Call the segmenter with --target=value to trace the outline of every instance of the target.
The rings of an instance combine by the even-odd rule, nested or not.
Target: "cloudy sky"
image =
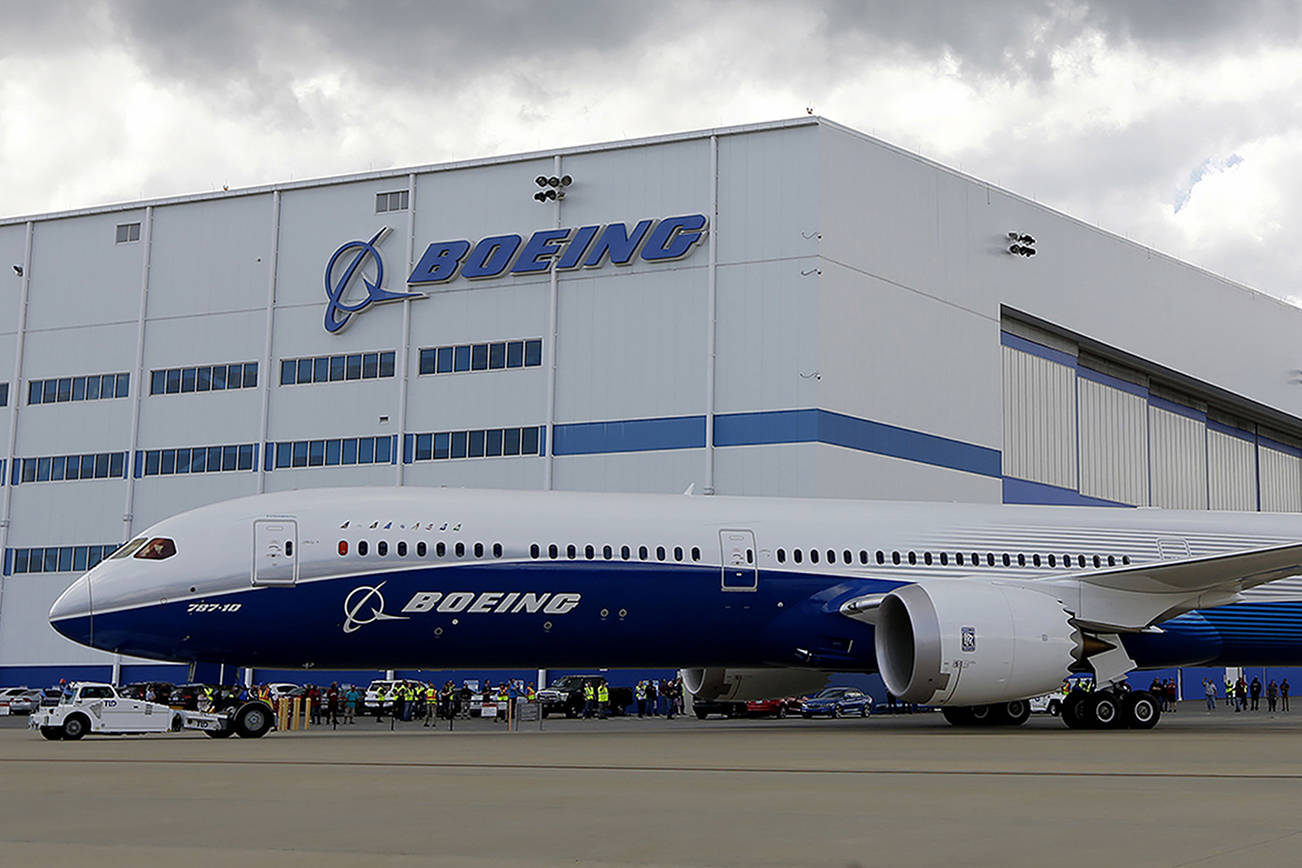
[[[0,52],[0,216],[546,148],[818,113],[1273,294],[1302,301],[1302,0],[829,0],[704,0],[433,3],[414,0],[102,0],[0,0],[5,36]]]

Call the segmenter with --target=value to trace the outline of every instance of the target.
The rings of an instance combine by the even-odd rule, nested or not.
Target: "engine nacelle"
[[[1074,663],[1083,656],[1083,637],[1072,625],[1062,603],[1048,594],[1018,586],[975,580],[905,585],[887,594],[876,612],[875,653],[886,688],[903,701],[931,705],[968,706],[1027,698],[1058,689]]]
[[[830,677],[829,673],[810,670],[770,668],[764,669],[741,669],[708,668],[679,670],[685,688],[694,698],[704,701],[747,701],[803,695],[815,692],[825,687]]]

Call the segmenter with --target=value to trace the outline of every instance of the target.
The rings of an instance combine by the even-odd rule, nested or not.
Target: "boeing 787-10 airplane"
[[[1152,727],[1160,714],[1152,695],[1123,688],[1126,673],[1145,666],[1302,664],[1302,579],[1302,515],[711,496],[576,493],[370,487],[270,493],[204,507],[158,522],[75,582],[55,603],[49,616],[58,632],[91,647],[143,657],[261,667],[395,668],[512,667],[683,667],[687,688],[703,698],[755,699],[819,686],[829,671],[880,672],[888,689],[903,701],[941,706],[954,724],[1021,724],[1028,716],[1026,699],[1058,688],[1073,671],[1093,673],[1100,690],[1073,695],[1063,711],[1068,725]]]

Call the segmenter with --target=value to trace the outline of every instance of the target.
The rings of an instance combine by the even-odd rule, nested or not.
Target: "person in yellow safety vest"
[[[376,689],[376,723],[381,722],[383,709],[388,693],[388,688],[382,684]]]
[[[585,683],[583,692],[585,703],[583,717],[587,719],[591,718],[594,710],[595,698],[595,691],[592,683]]]
[[[424,726],[428,727],[435,718],[438,704],[438,690],[432,683],[426,686],[425,695],[425,721]]]
[[[597,693],[597,705],[598,717],[603,720],[607,718],[608,712],[608,705],[610,697],[608,685],[603,683],[598,686]]]
[[[214,698],[214,690],[209,686],[204,686],[202,689],[203,708],[198,709],[204,711],[213,711],[215,707]]]

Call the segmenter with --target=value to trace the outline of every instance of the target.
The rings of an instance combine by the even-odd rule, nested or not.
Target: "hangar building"
[[[45,683],[60,676],[180,679],[183,671],[81,649],[54,633],[45,620],[51,602],[84,569],[155,520],[203,504],[264,491],[339,485],[400,485],[578,489],[1087,504],[1302,511],[1302,401],[1295,350],[1302,310],[820,117],[792,120],[0,220],[0,455],[3,586],[0,593],[0,684]]]

